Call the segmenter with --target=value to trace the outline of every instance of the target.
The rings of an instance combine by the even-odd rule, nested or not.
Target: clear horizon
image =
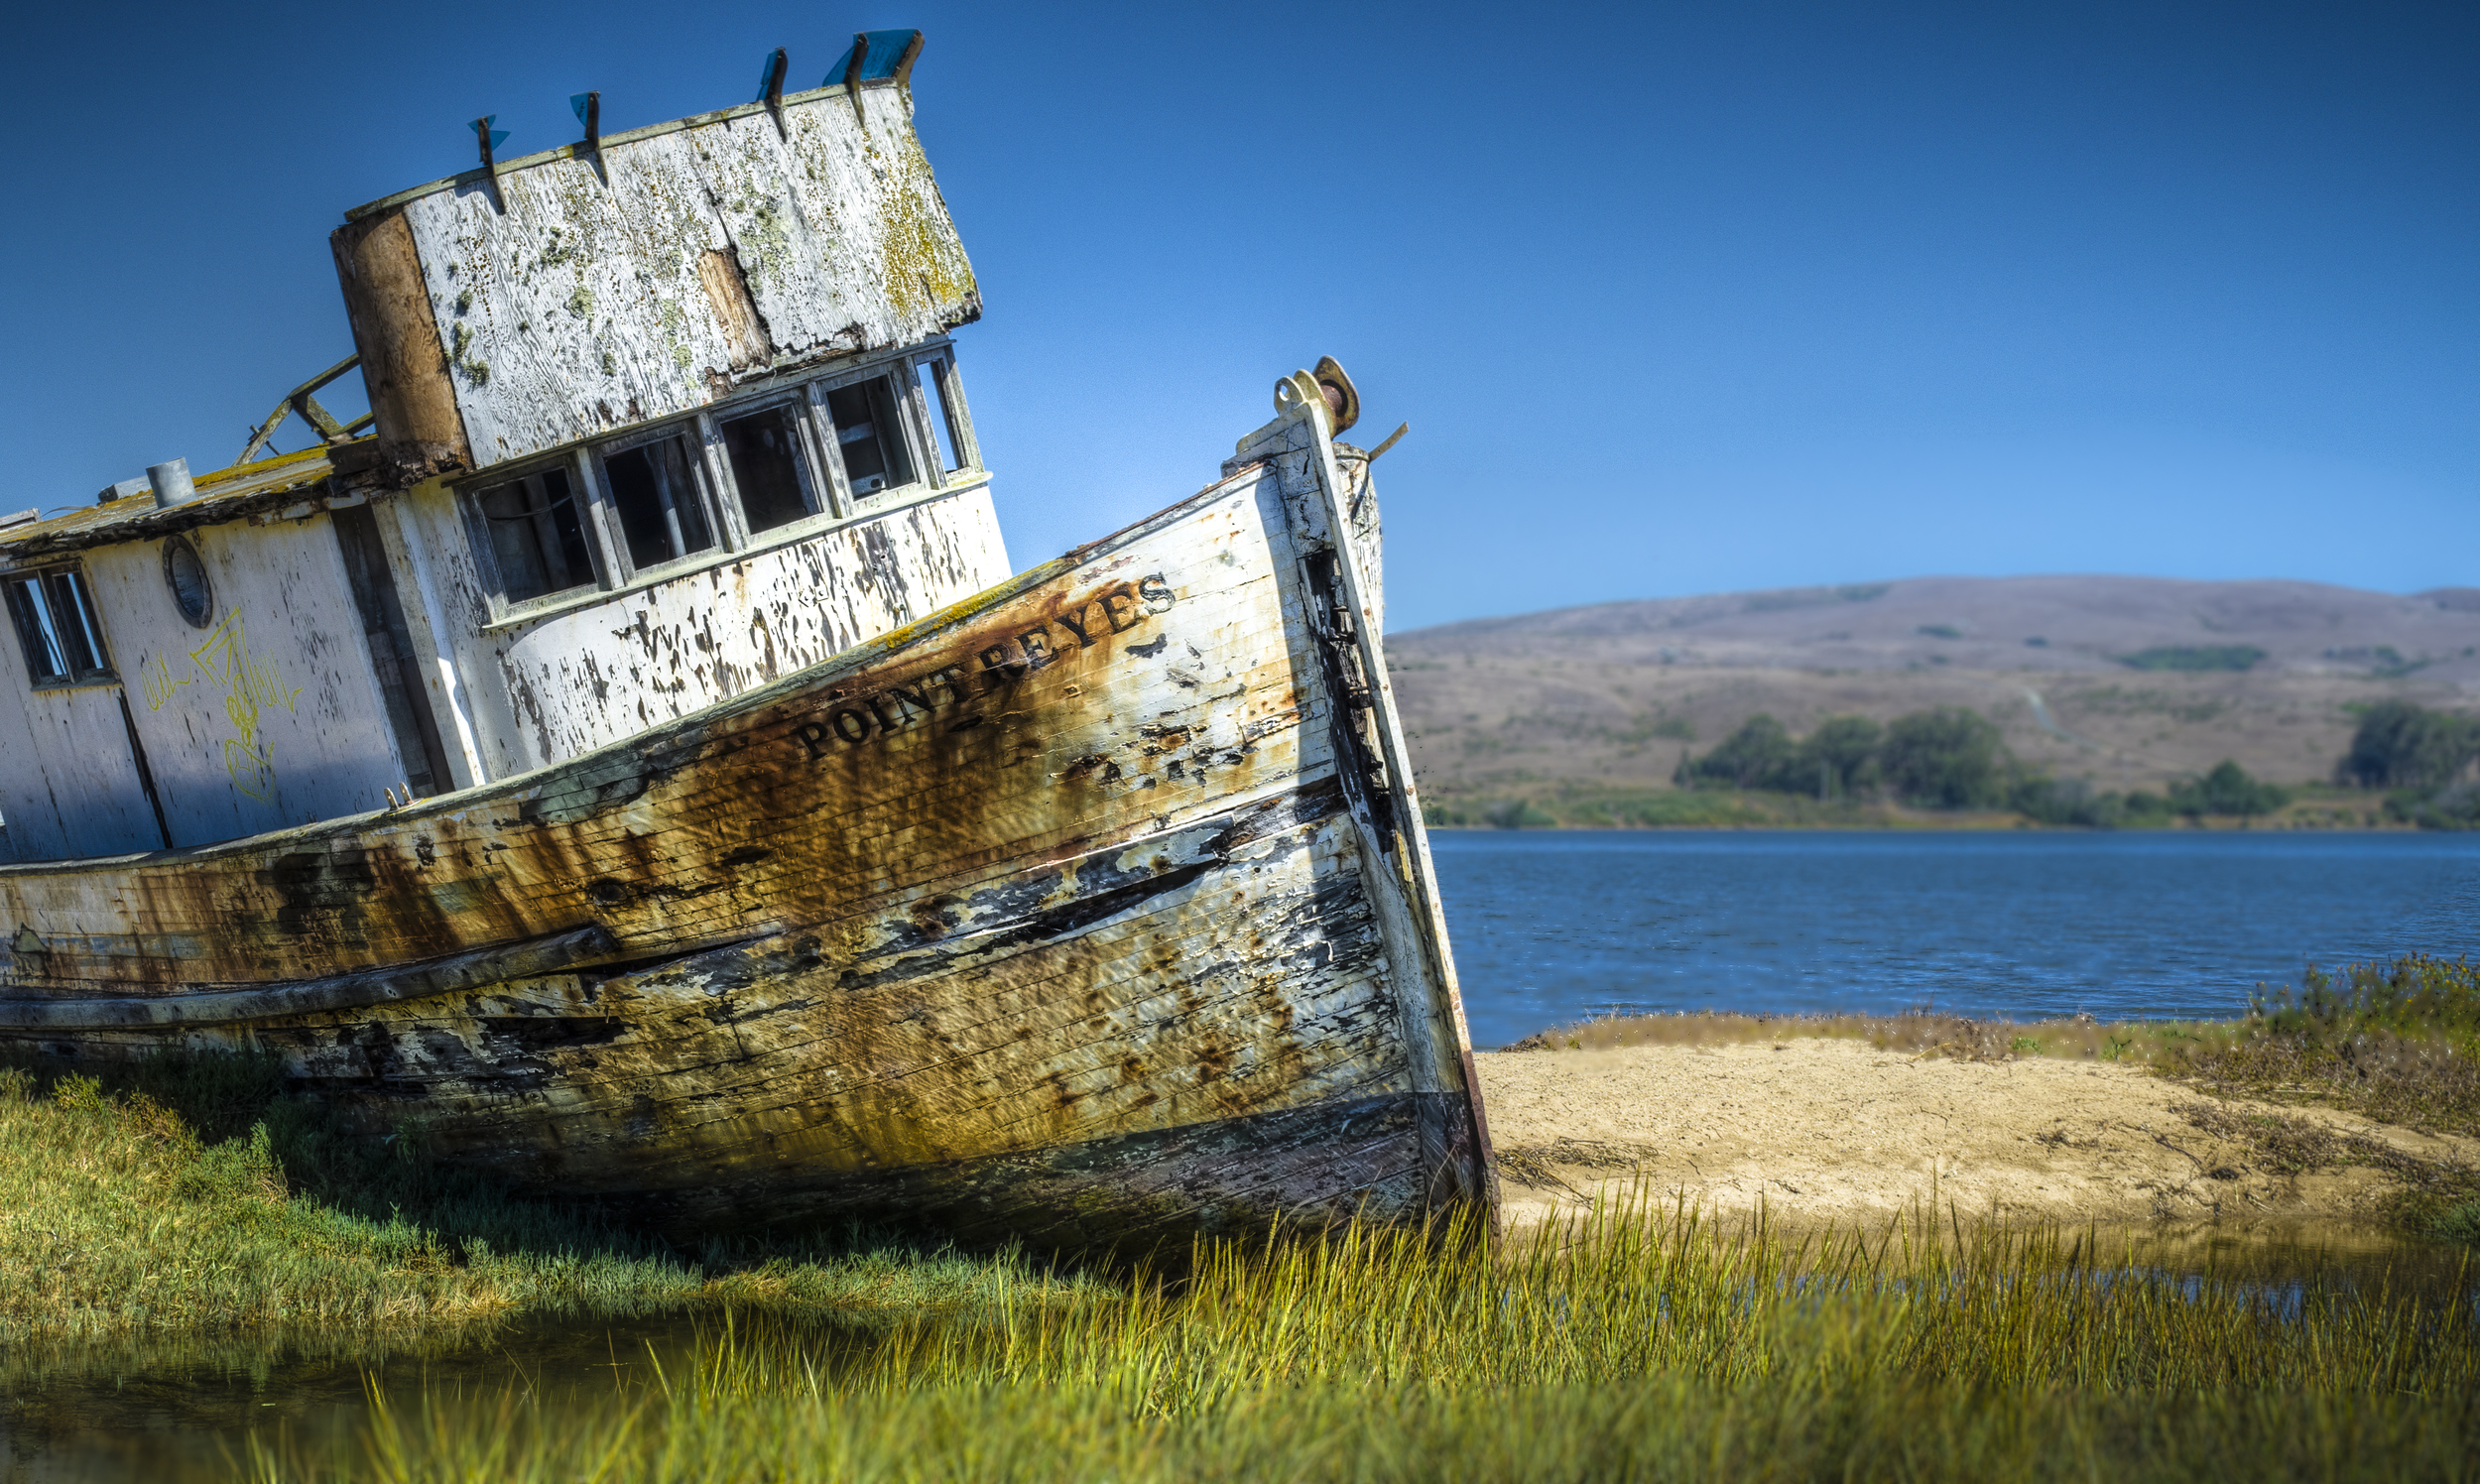
[[[1474,612],[1417,627],[1427,628],[1461,623],[1548,616],[1559,612],[1642,603],[1683,602],[1748,594],[1893,586],[1910,582],[1938,581],[2006,581],[2018,579],[2058,578],[2104,580],[2126,579],[2243,584],[2258,582],[2297,582],[2358,592],[2410,597],[2445,590],[2480,591],[2480,584],[2442,584],[2434,588],[2404,591],[2319,582],[2309,578],[2236,576],[2209,578],[2135,572],[2023,572],[1998,574],[1950,571],[1914,573],[1896,576],[1863,575],[1844,580],[1809,583],[1778,584],[1768,587],[1697,590],[1601,599],[1547,608],[1496,612]],[[1415,626],[1389,622],[1389,636],[1413,632]]]
[[[747,101],[767,51],[787,46],[806,86],[860,28],[918,26],[929,38],[914,83],[921,130],[981,281],[988,316],[957,339],[1017,565],[1105,534],[1203,485],[1236,436],[1265,420],[1274,377],[1332,352],[1361,382],[1370,443],[1407,419],[1414,432],[1382,464],[1392,629],[1658,596],[1886,580],[1884,572],[2279,577],[2400,593],[2471,583],[2480,535],[2480,15],[2448,6],[2094,8],[1551,7],[1515,28],[1481,8],[1363,6],[1303,26],[1255,11],[889,3],[843,11],[760,2],[698,17],[626,0],[579,27],[572,9],[503,6],[478,30],[281,4],[243,28],[196,9],[139,6],[46,13],[22,24],[4,70],[21,149],[0,167],[22,213],[9,241],[4,429],[24,454],[1,509],[70,505],[164,457],[223,464],[284,391],[351,349],[324,238],[346,207],[471,165],[470,117],[495,112],[512,157],[571,140],[568,93],[599,88],[609,130]]]

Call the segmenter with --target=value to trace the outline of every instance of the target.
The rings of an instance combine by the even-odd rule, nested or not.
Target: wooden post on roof
[[[765,104],[779,131],[779,137],[790,138],[783,118],[782,103],[786,73],[788,68],[788,54],[785,48],[777,48],[770,55],[762,72],[762,85],[759,100]]]
[[[870,47],[867,33],[856,33],[843,79],[857,120],[866,130],[866,117],[862,108],[860,83],[865,70]]]
[[[496,144],[506,139],[508,131],[499,131],[492,128],[496,115],[486,115],[471,122],[477,137],[481,167],[487,179],[487,190],[496,211],[505,209],[500,195],[498,175],[494,154]]]

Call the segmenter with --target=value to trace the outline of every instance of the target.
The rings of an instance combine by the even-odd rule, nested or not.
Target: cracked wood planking
[[[920,342],[979,317],[982,306],[971,268],[913,127],[911,91],[892,82],[786,96],[778,115],[753,104],[605,138],[595,151],[573,146],[436,183],[358,208],[331,241],[386,458],[407,475],[491,466],[706,405],[735,386],[848,355]]]
[[[897,632],[634,739],[533,774],[386,812],[200,850],[0,871],[0,907],[14,922],[0,1034],[83,1056],[133,1055],[158,1047],[250,1048],[282,1055],[299,1081],[380,1127],[420,1120],[437,1154],[547,1193],[591,1195],[681,1232],[852,1215],[924,1223],[967,1239],[1082,1249],[1264,1226],[1280,1213],[1399,1218],[1496,1195],[1447,946],[1376,639],[1376,512],[1363,461],[1336,454],[1323,408],[1298,405],[1256,435],[1219,483],[1140,525]],[[256,1018],[139,1027],[91,1024],[95,1000],[229,995],[357,973],[429,993],[348,995]],[[590,963],[475,986],[471,959],[421,975],[438,957],[527,949],[606,930],[619,946]],[[22,1025],[56,1001],[72,1025]]]

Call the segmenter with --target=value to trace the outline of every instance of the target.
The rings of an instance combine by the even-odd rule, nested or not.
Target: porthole
[[[200,557],[186,537],[175,537],[166,543],[164,556],[166,577],[177,607],[187,623],[201,629],[208,627],[215,610],[210,580]]]

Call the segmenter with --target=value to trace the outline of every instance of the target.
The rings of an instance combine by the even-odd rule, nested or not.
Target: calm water
[[[2480,951],[2480,835],[2253,832],[2004,832],[1940,833],[1439,830],[1431,838],[1474,1045],[1496,1048],[1555,1024],[1616,1011],[1892,1012],[1929,1001],[1941,1010],[1992,1016],[2223,1017],[2239,1011],[2258,982],[2295,983],[2301,969],[2418,950],[2452,955]]]

